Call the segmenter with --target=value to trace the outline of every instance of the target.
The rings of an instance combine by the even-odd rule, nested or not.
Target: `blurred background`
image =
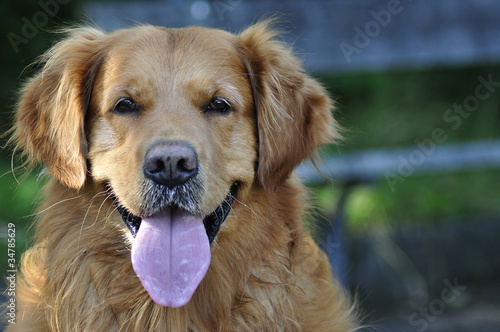
[[[17,90],[38,68],[28,66],[55,41],[54,31],[64,26],[92,22],[108,31],[140,22],[173,27],[204,25],[237,32],[260,18],[282,12],[283,41],[291,44],[309,72],[323,83],[337,102],[336,118],[346,130],[344,143],[323,149],[319,168],[329,177],[322,177],[306,163],[298,172],[313,189],[316,205],[325,217],[310,221],[317,240],[330,257],[339,278],[358,299],[370,331],[500,331],[500,2],[492,0],[449,0],[445,1],[403,0],[270,1],[258,0],[137,1],[37,0],[13,1],[0,2],[1,21],[0,84],[0,132],[5,133],[11,125]],[[22,169],[13,173],[10,169],[20,165],[8,147],[0,151],[0,271],[7,271],[7,224],[15,223],[17,260],[30,240],[28,228],[36,205],[36,194],[43,184],[34,173],[22,178]],[[3,136],[0,146],[7,145]]]

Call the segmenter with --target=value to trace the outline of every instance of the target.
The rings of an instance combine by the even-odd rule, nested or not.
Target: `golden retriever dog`
[[[323,87],[304,72],[300,62],[286,45],[277,39],[270,19],[253,25],[237,35],[220,30],[200,27],[173,29],[144,25],[106,33],[95,28],[76,28],[44,55],[41,70],[22,88],[11,139],[29,164],[43,163],[50,174],[36,222],[33,246],[23,256],[18,277],[15,325],[9,325],[9,331],[351,331],[357,328],[350,299],[332,277],[328,260],[305,230],[302,220],[307,209],[307,193],[292,171],[320,145],[338,140],[339,129],[331,115],[332,103]]]

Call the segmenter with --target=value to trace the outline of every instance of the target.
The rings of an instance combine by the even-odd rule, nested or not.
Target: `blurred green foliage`
[[[470,172],[442,174],[438,176],[416,176],[410,177],[393,192],[383,178],[371,184],[366,184],[355,187],[350,194],[345,207],[345,221],[350,231],[358,234],[381,228],[392,229],[411,225],[430,226],[441,223],[472,220],[476,220],[482,217],[500,217],[500,194],[495,184],[500,180],[500,169],[481,172]],[[329,215],[336,212],[336,204],[340,191],[340,184],[335,184],[333,191],[331,186],[316,187],[317,204]]]
[[[407,147],[416,147],[416,140],[429,139],[434,128],[442,128],[448,137],[443,144],[494,139],[500,138],[500,88],[496,88],[485,100],[480,101],[479,106],[455,128],[444,120],[445,111],[464,103],[465,98],[475,95],[477,86],[481,84],[477,77],[490,78],[495,82],[500,82],[500,66],[485,65],[465,68],[435,68],[418,71],[378,72],[322,77],[323,81],[337,100],[337,117],[347,130],[346,139],[340,146],[330,147],[330,152],[340,154],[354,150]],[[351,231],[366,231],[374,227],[399,227],[405,224],[431,224],[457,219],[465,219],[484,216],[500,216],[500,194],[495,185],[500,179],[500,170],[451,173],[428,176],[413,176],[408,178],[393,192],[383,178],[369,185],[360,186],[353,190],[346,207],[346,219]],[[339,184],[333,193],[331,187],[319,188],[320,204],[333,212],[334,208],[331,203],[338,195]]]
[[[446,123],[443,118],[445,112],[456,104],[462,104],[465,98],[475,94],[476,87],[480,84],[478,77],[488,78],[491,74],[493,82],[500,82],[500,66],[484,66],[463,68],[435,68],[415,71],[383,72],[365,73],[323,77],[322,80],[336,99],[338,108],[337,116],[343,126],[349,130],[342,148],[348,150],[387,147],[413,146],[416,141],[431,137],[431,133],[434,128],[443,128],[448,136],[447,143],[497,138],[500,136],[500,89],[498,88],[486,99],[480,102],[478,109],[470,114],[455,131],[450,123]]]

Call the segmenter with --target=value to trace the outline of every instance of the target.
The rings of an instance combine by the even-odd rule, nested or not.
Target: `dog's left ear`
[[[338,125],[331,115],[333,105],[324,88],[316,81],[304,73],[300,60],[296,58],[285,44],[275,39],[277,35],[270,27],[272,20],[268,20],[257,24],[243,31],[239,36],[244,60],[247,66],[254,97],[258,129],[258,157],[257,176],[259,181],[268,192],[274,192],[288,177],[295,167],[321,145],[333,142],[340,137]]]
[[[99,30],[90,28],[78,28],[70,31],[67,37],[58,43],[42,57],[44,64],[42,70],[25,85],[21,92],[11,141],[15,143],[17,149],[27,156],[28,163],[43,162],[60,182],[70,187],[79,188],[83,186],[87,174],[86,161],[87,145],[84,128],[84,122],[94,78],[96,74],[102,45],[99,41],[105,34]]]

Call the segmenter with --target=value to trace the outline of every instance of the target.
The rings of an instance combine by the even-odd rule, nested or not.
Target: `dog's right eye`
[[[113,110],[114,112],[122,114],[133,113],[137,113],[140,111],[138,106],[130,99],[129,98],[125,98],[118,101],[115,106]]]

